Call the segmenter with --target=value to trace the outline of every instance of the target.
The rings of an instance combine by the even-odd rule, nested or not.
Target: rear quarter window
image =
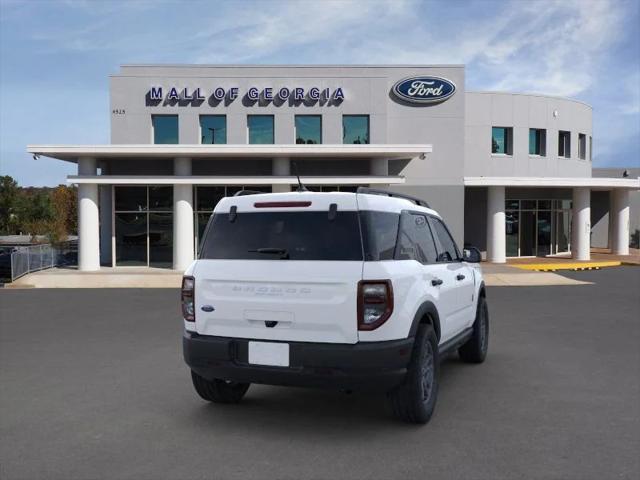
[[[372,211],[360,211],[363,239],[364,257],[366,261],[375,261],[390,260],[394,259],[400,217],[399,213]]]
[[[334,219],[330,220],[328,211],[315,212],[242,212],[237,214],[234,221],[230,221],[229,214],[216,214],[212,217],[203,242],[200,259],[259,260],[314,260],[337,261],[358,261],[364,259],[357,211],[338,211]],[[264,253],[264,249],[275,249],[286,251],[286,255],[279,253]]]

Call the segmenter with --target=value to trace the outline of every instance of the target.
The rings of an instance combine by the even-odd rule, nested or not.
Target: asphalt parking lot
[[[621,268],[568,274],[596,285],[540,287],[501,287],[488,290],[492,323],[490,355],[484,365],[469,366],[452,357],[443,364],[438,405],[432,421],[424,428],[395,422],[380,396],[252,385],[243,403],[237,406],[208,405],[196,396],[181,357],[181,327],[176,290],[0,290],[0,479],[104,479],[275,478],[299,479],[380,478],[467,478],[471,479],[540,478],[584,479],[639,478],[640,466],[640,267]]]

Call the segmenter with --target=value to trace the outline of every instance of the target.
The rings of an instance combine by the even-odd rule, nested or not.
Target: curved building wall
[[[579,101],[562,98],[534,95],[487,92],[465,92],[465,156],[464,175],[468,177],[485,176],[528,177],[591,177],[591,166],[592,107]],[[510,129],[512,144],[507,153],[492,153],[492,131],[493,127]],[[546,138],[544,155],[531,155],[529,148],[530,129],[544,130]],[[570,154],[568,158],[559,156],[559,131],[570,132]],[[579,158],[579,134],[585,135],[584,159]]]

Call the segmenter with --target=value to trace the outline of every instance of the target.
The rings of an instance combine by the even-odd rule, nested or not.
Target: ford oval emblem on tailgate
[[[201,308],[201,310],[207,312],[211,312],[215,310],[213,306],[209,305],[203,305]]]

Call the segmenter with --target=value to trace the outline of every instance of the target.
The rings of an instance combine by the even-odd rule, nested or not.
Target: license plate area
[[[290,347],[288,343],[259,342],[253,341],[248,341],[248,363],[255,365],[286,367],[290,366]]]

